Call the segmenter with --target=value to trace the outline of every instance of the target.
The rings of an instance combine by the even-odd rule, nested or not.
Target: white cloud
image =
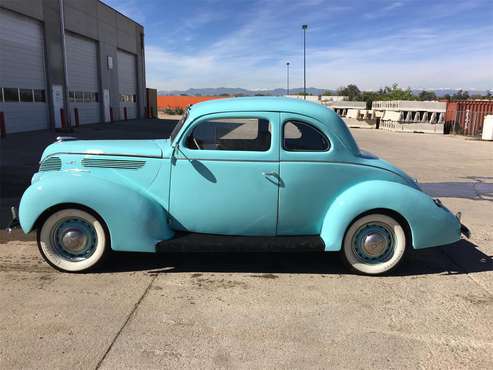
[[[344,17],[350,9],[346,4],[323,3],[319,0],[313,0],[314,11],[307,11],[307,4],[292,2],[279,5],[277,0],[272,1],[278,6],[251,6],[242,17],[246,22],[235,30],[214,41],[190,51],[172,51],[159,44],[147,40],[146,53],[147,85],[163,90],[182,89],[193,87],[241,87],[253,89],[281,87],[285,85],[285,61],[291,61],[291,86],[298,87],[302,85],[302,36],[300,25],[305,22],[309,24],[307,58],[307,82],[309,86],[332,88],[356,82],[361,88],[373,89],[396,82],[403,86],[420,87],[447,86],[451,87],[468,86],[485,89],[493,87],[493,43],[490,36],[493,30],[491,25],[452,29],[438,20],[441,15],[431,14],[428,22],[412,20],[405,25],[390,27],[388,33],[381,35],[383,27],[376,32],[370,29],[363,39],[355,40],[336,29],[334,43],[326,29],[318,29],[321,20],[330,29],[332,20],[337,21]],[[180,31],[187,30],[189,34],[182,38],[194,38],[195,28],[226,15],[219,12],[202,13],[196,24],[184,22]],[[403,1],[389,3],[379,10],[385,13],[390,13],[406,5]],[[313,47],[310,39],[319,37],[318,45],[325,44],[326,46]],[[328,39],[320,43],[320,38],[325,32]],[[301,12],[302,17],[291,17]],[[357,21],[348,17],[348,22]]]
[[[402,7],[405,3],[401,1],[393,1],[388,4],[383,6],[376,5],[374,10],[370,12],[364,13],[364,17],[368,19],[373,19],[385,16],[389,13],[398,8]]]
[[[422,32],[420,37],[418,30],[404,33],[350,43],[342,47],[324,48],[312,48],[307,51],[307,76],[309,86],[333,88],[353,82],[364,88],[375,88],[396,82],[404,86],[422,86],[426,87],[447,86],[473,86],[479,88],[492,88],[493,82],[491,42],[487,39],[477,40],[475,44],[463,44],[451,53],[444,46],[436,45],[442,40],[448,43],[447,35]],[[158,47],[152,46],[147,47],[146,57],[148,84],[159,89],[185,89],[191,87],[212,87],[217,86],[254,88],[271,88],[285,86],[285,60],[291,61],[291,86],[302,86],[302,66],[301,53],[287,54],[275,61],[261,61],[265,57],[253,47],[251,39],[243,33],[224,40],[207,51],[191,55],[184,55],[167,52]],[[459,38],[458,45],[463,38],[467,39],[474,38],[474,34],[466,32]],[[450,41],[457,40],[457,35],[449,35]],[[233,41],[237,36],[238,44]],[[488,34],[485,30],[478,30]]]

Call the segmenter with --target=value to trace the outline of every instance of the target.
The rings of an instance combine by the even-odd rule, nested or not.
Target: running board
[[[174,239],[160,241],[156,245],[156,252],[161,252],[165,253],[174,252],[308,252],[323,252],[326,246],[320,236],[259,236],[231,236],[207,234],[176,232]]]

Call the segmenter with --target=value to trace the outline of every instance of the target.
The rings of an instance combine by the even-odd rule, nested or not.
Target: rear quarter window
[[[283,149],[287,151],[308,152],[319,152],[328,151],[330,148],[330,141],[322,132],[312,125],[301,121],[286,121],[283,126]]]

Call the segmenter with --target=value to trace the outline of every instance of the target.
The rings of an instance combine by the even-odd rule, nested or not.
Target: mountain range
[[[280,88],[261,90],[252,90],[241,88],[235,88],[219,87],[217,88],[192,88],[185,90],[174,90],[168,91],[162,90],[158,91],[158,95],[186,95],[195,96],[199,95],[206,96],[229,95],[242,95],[246,96],[263,95],[279,96],[286,94],[286,88]],[[324,89],[309,87],[306,92],[313,95],[320,95],[328,89]],[[290,89],[290,93],[299,92],[303,92],[303,88],[294,88]]]
[[[185,90],[159,90],[157,95],[167,95],[176,96],[180,95],[197,96],[218,96],[222,95],[241,96],[253,96],[257,95],[280,96],[286,94],[286,88],[280,88],[260,90],[252,90],[241,88],[217,87],[219,88],[192,88]],[[436,89],[426,89],[418,88],[416,89],[412,89],[413,93],[418,93],[423,90],[434,91],[437,96],[441,97],[448,94],[452,95],[461,89],[442,88]],[[332,91],[335,96],[336,94],[333,89],[324,89],[312,87],[307,87],[307,93],[313,95],[320,95],[327,91]],[[483,95],[487,93],[487,91],[474,89],[467,89],[465,88],[461,90],[467,90],[471,96],[477,94]],[[291,88],[290,91],[291,94],[304,92],[302,87],[300,88]]]

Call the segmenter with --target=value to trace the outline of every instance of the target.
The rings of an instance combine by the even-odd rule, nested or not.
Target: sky
[[[303,37],[302,24],[308,24],[306,36],[307,86],[332,89],[352,83],[363,89],[373,90],[393,83],[412,88],[434,88],[493,89],[493,0],[298,0],[179,0],[102,0],[144,26],[147,86],[163,90],[184,90],[188,88],[223,87],[240,87],[250,89],[268,89],[286,86],[286,62],[290,62],[290,86],[297,87],[303,86]]]

